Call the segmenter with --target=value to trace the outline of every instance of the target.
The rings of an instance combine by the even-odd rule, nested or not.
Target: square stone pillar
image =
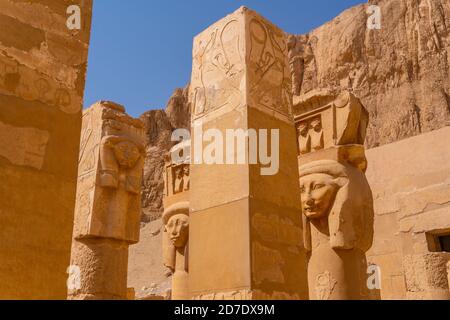
[[[191,166],[189,276],[191,295],[196,299],[307,299],[306,261],[302,241],[299,177],[297,161],[296,133],[291,112],[291,90],[285,33],[251,10],[243,7],[216,23],[195,38],[193,68],[190,96],[192,104],[192,162]],[[264,154],[264,148],[268,149],[268,155],[279,154],[279,166],[269,170],[270,165],[262,165],[257,151]],[[239,130],[249,133],[260,142],[256,150],[244,138],[244,147],[239,147],[240,139],[233,136]],[[223,141],[224,148],[218,147],[209,157],[201,157],[211,152],[211,136],[215,137],[214,144]],[[278,133],[279,143],[276,138],[270,135]],[[269,137],[264,142],[264,132]]]
[[[142,173],[145,155],[143,122],[127,115],[123,106],[111,102],[101,101],[84,112],[80,148],[80,155],[74,228],[69,283],[69,299],[80,300],[127,300],[128,246],[139,241],[141,207],[141,193]]]

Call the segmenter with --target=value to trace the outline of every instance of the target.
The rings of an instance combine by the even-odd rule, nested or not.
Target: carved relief
[[[173,194],[176,194],[184,192],[189,191],[190,185],[190,179],[189,175],[190,165],[188,165],[182,164],[184,165],[173,166],[171,167],[173,180]]]
[[[238,20],[233,19],[226,22],[221,26],[214,27],[208,35],[204,34],[195,44],[194,63],[194,73],[193,98],[194,115],[199,116],[224,107],[234,108],[238,106],[242,103],[242,84],[244,72],[243,49],[243,40],[239,32],[240,24]]]
[[[348,92],[344,92],[339,95],[335,95],[326,91],[324,92],[318,92],[301,100],[294,99],[299,149],[300,156],[335,146],[355,144],[362,145],[364,141],[368,124],[368,113],[355,96]]]
[[[163,250],[164,254],[164,265],[172,272],[172,300],[185,300],[189,298],[188,279],[188,259],[189,223],[189,202],[179,202],[165,209],[163,216],[164,228]]]
[[[194,44],[194,57],[192,81],[190,96],[194,109],[194,117],[198,118],[218,109],[233,110],[245,103],[252,107],[260,109],[265,112],[275,112],[281,115],[291,118],[292,112],[291,85],[289,69],[287,58],[287,45],[284,33],[249,10],[244,9],[246,14],[238,13],[218,23],[197,37]],[[248,39],[244,36],[248,28]]]
[[[16,127],[0,122],[0,156],[5,158],[14,165],[30,167],[39,170],[41,170],[44,164],[47,145],[51,135],[46,131],[41,130],[34,128],[22,128]]]
[[[308,276],[310,284],[315,283],[315,289],[310,291],[310,298],[322,300],[335,299],[362,299],[364,295],[365,281],[354,273],[362,274],[368,269],[365,254],[372,246],[374,217],[373,196],[365,174],[367,166],[363,143],[365,138],[368,117],[367,113],[360,103],[352,94],[345,92],[337,96],[325,92],[311,96],[296,105],[298,114],[298,121],[300,145],[299,149],[301,205],[303,213],[304,243],[308,253]],[[350,277],[358,277],[358,281],[345,281]],[[310,138],[310,142],[305,144],[305,136]],[[305,145],[311,148],[306,150]]]
[[[325,234],[329,235],[330,246],[334,249],[350,249],[357,248],[365,252],[371,247],[373,239],[373,199],[370,187],[363,172],[349,164],[344,165],[332,160],[323,160],[310,163],[300,168],[301,176],[300,180],[301,186],[302,207],[305,218],[305,242],[307,250],[312,250],[316,246],[321,245],[312,239],[309,223],[317,219],[326,219],[328,223],[328,230],[324,230]]]
[[[123,107],[110,102],[100,102],[84,113],[80,151],[78,189],[79,201],[89,198],[83,194],[95,193],[90,203],[92,213],[86,216],[81,213],[76,213],[80,220],[76,227],[77,237],[102,237],[133,242],[138,240],[140,216],[140,194],[143,164],[145,155],[143,142],[144,138],[143,126],[141,122],[126,115]]]
[[[17,62],[4,54],[0,53],[0,93],[11,95],[22,98],[28,101],[38,101],[58,108],[62,111],[68,114],[74,114],[81,111],[82,101],[81,97],[76,94],[74,80],[72,86],[62,87],[61,82]],[[71,81],[66,81],[65,84]]]
[[[253,244],[252,256],[252,260],[254,268],[253,273],[253,280],[257,285],[261,284],[266,281],[276,283],[283,284],[285,280],[282,270],[284,263],[283,257],[281,255],[278,251],[266,247],[255,241]]]
[[[329,300],[330,297],[337,283],[338,282],[334,279],[329,271],[325,271],[325,272],[317,276],[315,287],[315,289],[317,293],[318,300]]]
[[[127,115],[123,106],[111,102],[101,101],[85,111],[83,117],[78,177],[71,264],[81,267],[81,289],[69,291],[69,299],[126,299],[127,291],[126,283],[129,245],[139,242],[141,206],[140,193],[144,156],[144,134],[142,122]]]
[[[298,142],[299,146],[300,154],[306,154],[324,149],[324,132],[323,130],[321,117],[320,115],[299,123],[297,127],[298,135]]]
[[[291,102],[290,93],[291,89],[290,78],[286,59],[287,47],[285,36],[282,32],[264,22],[258,18],[252,18],[249,23],[249,27],[250,38],[248,52],[249,76],[250,82],[250,106],[254,105],[273,110],[285,115],[289,115]]]
[[[216,293],[200,295],[193,297],[193,300],[202,301],[239,301],[252,300],[267,301],[271,300],[290,301],[295,301],[300,300],[298,294],[293,294],[285,292],[265,292],[258,290],[238,290],[234,291],[220,293]]]
[[[164,228],[163,243],[164,264],[172,276],[172,300],[185,300],[190,298],[188,283],[188,276],[189,268],[188,264],[189,220],[190,209],[189,204],[190,172],[190,141],[185,141],[174,146],[166,157],[166,168],[164,205],[165,209],[163,215]]]
[[[252,296],[252,292],[248,290],[238,290],[234,291],[219,293],[206,294],[193,297],[192,300],[203,301],[237,301],[250,300]]]

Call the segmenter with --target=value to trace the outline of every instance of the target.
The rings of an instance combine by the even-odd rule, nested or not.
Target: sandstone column
[[[372,245],[373,237],[373,200],[371,190],[365,176],[367,163],[363,146],[368,119],[368,114],[357,98],[348,92],[344,92],[338,96],[324,91],[311,93],[308,97],[294,99],[298,135],[301,194],[304,224],[304,241],[308,252],[308,280],[311,300],[352,300],[369,298],[367,283],[367,263],[365,255]]]
[[[165,168],[165,189],[163,221],[165,226],[164,231],[163,242],[164,264],[172,273],[172,300],[186,300],[190,299],[189,291],[188,274],[189,270],[188,265],[189,218],[190,161],[189,156],[185,157],[178,157],[181,159],[174,159],[179,154],[190,155],[190,140],[177,145],[170,151]]]
[[[254,12],[243,7],[210,27],[195,38],[192,82],[190,88],[193,115],[190,208],[189,282],[191,295],[196,299],[308,299],[305,257],[301,236],[302,229],[296,146],[296,137],[291,108],[291,83],[287,58],[286,34]],[[239,136],[243,132],[251,136],[246,139]],[[263,158],[266,150],[272,161]],[[222,140],[228,146],[221,148]],[[202,140],[201,129],[205,134]]]
[[[67,295],[67,267],[69,263],[75,201],[77,169],[85,78],[90,33],[92,0],[52,1],[47,0],[19,1],[0,0],[0,225],[0,299],[65,299]],[[72,14],[67,14],[69,6],[79,9],[76,14],[79,25],[69,28],[67,22]]]
[[[128,246],[139,241],[141,206],[141,181],[145,153],[143,144],[144,138],[143,125],[141,121],[128,116],[122,106],[111,102],[99,102],[84,112],[81,141],[74,231],[72,249],[69,299],[84,299],[88,300],[107,299],[127,300],[127,284]]]

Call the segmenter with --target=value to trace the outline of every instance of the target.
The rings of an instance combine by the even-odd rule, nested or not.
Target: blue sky
[[[136,117],[149,110],[165,108],[166,103],[175,88],[185,86],[189,81],[191,72],[192,46],[193,37],[201,32],[210,25],[243,5],[255,10],[287,32],[298,34],[305,33],[336,17],[342,11],[357,4],[367,2],[362,0],[189,0],[95,0],[85,96],[85,107],[99,100],[111,100],[124,105],[128,113]]]

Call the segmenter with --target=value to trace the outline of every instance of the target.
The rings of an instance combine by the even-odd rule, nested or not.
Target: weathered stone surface
[[[69,299],[81,300],[90,299],[127,299],[128,246],[139,241],[141,206],[141,195],[142,173],[145,155],[143,122],[128,116],[123,106],[111,102],[101,101],[85,111],[83,115],[82,136],[80,147],[76,206],[72,248],[71,268],[79,271],[80,286],[74,285],[69,288]]]
[[[75,204],[77,165],[79,149],[83,97],[92,8],[92,0],[56,1],[41,0],[31,1],[0,0],[0,177],[2,182],[0,186],[0,223],[2,227],[0,253],[0,299],[65,299],[67,294],[67,269],[70,258],[71,234],[73,227],[73,215]],[[66,23],[67,18],[66,9],[70,4],[80,5],[82,23],[81,30],[68,30]],[[70,45],[70,50],[60,49],[66,44]],[[59,10],[54,9],[56,3]]]
[[[428,277],[424,272],[422,261],[430,252],[429,237],[438,234],[447,234],[450,229],[450,221],[448,213],[448,208],[450,201],[449,181],[450,171],[450,150],[448,142],[450,138],[450,126],[432,132],[367,151],[367,156],[369,163],[367,175],[374,194],[375,222],[375,231],[374,244],[368,255],[369,261],[381,267],[381,293],[382,299],[432,299],[432,287],[424,285],[416,286],[418,276]]]
[[[189,225],[190,205],[189,201],[190,179],[190,156],[191,152],[190,141],[188,140],[176,145],[172,148],[167,156],[165,168],[165,189],[163,221],[164,225],[163,244],[163,248],[164,266],[172,273],[171,300],[186,300],[190,299],[189,282]],[[185,156],[181,159],[177,160],[174,155],[179,156],[181,153]]]
[[[300,101],[294,100],[294,111],[298,115],[296,119],[298,139],[300,183],[304,228],[304,242],[308,253],[308,275],[309,295],[311,300],[346,300],[369,299],[370,295],[367,286],[367,265],[365,253],[372,247],[374,230],[373,196],[365,175],[367,164],[363,145],[369,118],[366,111],[358,99],[348,92],[335,96],[324,93],[318,93]]]
[[[366,144],[371,148],[444,127],[450,119],[450,85],[449,78],[450,36],[448,27],[450,23],[450,3],[445,0],[428,1],[414,0],[372,0],[367,3],[349,9],[328,23],[306,34],[290,39],[290,56],[294,82],[293,86],[296,95],[303,96],[314,90],[329,89],[333,91],[350,90],[360,99],[371,115]],[[383,23],[380,30],[370,30],[366,27],[369,16],[366,11],[370,4],[380,5]]]
[[[405,276],[407,287],[407,298],[411,300],[450,300],[450,294],[447,273],[447,264],[450,259],[450,253],[427,253],[429,254],[417,255],[408,255],[404,256],[403,264],[405,272]]]
[[[285,34],[269,22],[251,10],[243,7],[237,11],[214,24],[195,38],[192,79],[189,92],[192,105],[192,125],[194,131],[201,125],[204,132],[211,128],[225,137],[226,130],[267,130],[278,129],[280,137],[279,151],[281,156],[279,171],[266,176],[261,173],[262,163],[250,164],[249,159],[239,164],[235,150],[230,150],[231,161],[226,164],[208,164],[196,147],[197,143],[205,148],[208,144],[197,134],[192,134],[192,148],[190,201],[189,288],[194,299],[226,299],[230,298],[245,299],[269,298],[273,295],[303,299],[307,298],[305,253],[300,235],[302,231],[298,177],[296,137],[291,108],[291,98]],[[245,294],[253,291],[262,293],[257,297]]]
[[[188,87],[184,89],[177,89],[170,99],[165,110],[160,110],[150,111],[142,115],[141,118],[145,125],[146,137],[146,158],[144,168],[143,190],[142,194],[143,218],[143,222],[148,222],[160,218],[163,211],[163,198],[164,182],[163,178],[164,166],[164,157],[175,144],[171,140],[171,135],[174,129],[190,129],[190,110],[188,100]]]

